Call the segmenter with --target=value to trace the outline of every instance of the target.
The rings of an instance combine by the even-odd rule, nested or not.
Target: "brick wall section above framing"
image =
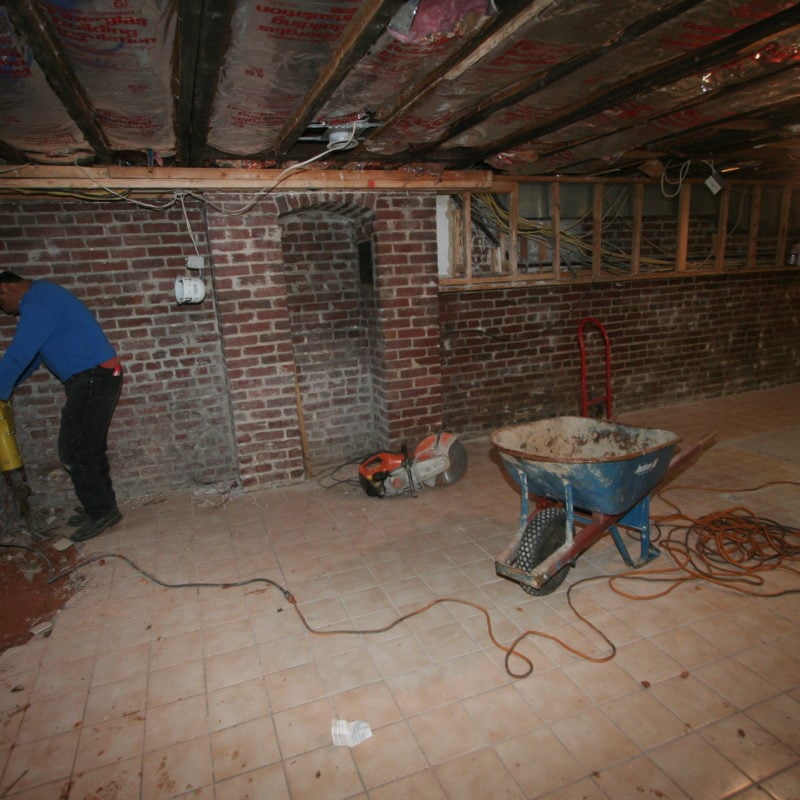
[[[443,383],[446,401],[445,425],[458,432],[484,433],[504,425],[550,416],[580,413],[580,357],[577,333],[581,319],[595,317],[605,326],[611,342],[613,406],[616,412],[748,391],[800,381],[800,272],[784,272],[635,281],[578,286],[556,286],[445,294],[441,296]],[[604,388],[602,337],[590,328],[586,335],[590,396],[600,396]]]

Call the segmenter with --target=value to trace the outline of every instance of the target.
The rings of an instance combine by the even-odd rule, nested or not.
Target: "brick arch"
[[[360,193],[335,194],[329,193],[299,193],[278,196],[276,206],[280,217],[299,212],[318,211],[343,217],[363,223],[376,211],[378,196],[374,194]]]

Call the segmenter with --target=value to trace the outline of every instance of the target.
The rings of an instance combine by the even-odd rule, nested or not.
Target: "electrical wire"
[[[191,582],[169,583],[160,579],[123,554],[109,552],[96,554],[82,560],[51,576],[47,582],[54,583],[93,563],[115,559],[122,561],[134,570],[158,586],[171,589],[190,588],[231,588],[259,584],[266,584],[278,590],[294,609],[308,633],[319,636],[344,635],[372,635],[386,632],[407,620],[426,612],[437,605],[451,603],[468,606],[477,610],[484,616],[489,637],[493,644],[505,654],[505,667],[510,677],[525,678],[534,671],[533,661],[516,649],[527,636],[539,636],[555,642],[574,654],[591,661],[607,661],[614,657],[616,650],[613,644],[599,629],[579,615],[580,619],[584,621],[604,639],[612,650],[608,655],[597,657],[584,653],[553,635],[540,631],[528,630],[519,635],[510,646],[503,645],[495,636],[489,612],[482,606],[467,600],[449,597],[438,598],[419,608],[402,615],[383,627],[370,629],[317,629],[309,624],[293,593],[274,580],[264,577],[225,582]],[[48,562],[52,570],[53,566],[47,557],[30,547],[22,545],[12,545],[0,543],[0,547],[18,547],[33,552]],[[509,665],[511,658],[517,658],[525,664],[524,672],[514,672]],[[577,587],[582,581],[572,585]]]
[[[490,641],[504,654],[504,668],[512,678],[523,679],[534,672],[534,662],[517,648],[529,637],[539,637],[553,642],[574,655],[596,664],[613,660],[617,651],[611,639],[576,607],[572,595],[579,587],[598,580],[606,580],[613,591],[629,600],[650,600],[665,596],[684,583],[700,580],[760,597],[777,597],[800,593],[800,589],[780,589],[766,592],[763,574],[781,569],[800,576],[796,562],[800,561],[800,530],[771,520],[760,518],[749,508],[738,506],[709,514],[695,519],[682,514],[675,504],[665,500],[676,509],[675,513],[650,518],[658,531],[657,541],[660,547],[672,556],[675,567],[633,569],[612,576],[600,575],[576,581],[567,588],[566,601],[578,620],[594,632],[609,649],[604,655],[592,655],[569,644],[559,637],[541,630],[529,629],[522,632],[507,646],[495,637],[489,612],[480,604],[454,597],[438,598],[417,609],[399,616],[385,626],[368,629],[317,629],[309,624],[293,593],[272,579],[261,577],[225,582],[194,582],[168,583],[142,568],[127,556],[117,553],[104,553],[93,555],[51,576],[47,583],[53,583],[95,562],[116,559],[120,560],[155,584],[165,588],[231,588],[263,583],[278,590],[294,609],[306,630],[316,636],[351,635],[374,635],[384,633],[440,604],[453,603],[473,608],[484,616]],[[620,587],[619,583],[628,580],[670,584],[666,587],[645,594],[631,592]],[[53,564],[43,553],[27,545],[0,543],[0,547],[14,547],[33,552],[54,570]],[[799,485],[794,481],[771,481],[753,488],[734,491],[755,491],[768,486],[784,484]],[[511,669],[512,657],[522,661],[525,666],[521,673]],[[659,493],[681,489],[698,489],[690,486],[672,486]],[[672,526],[666,535],[661,528],[668,525]],[[710,491],[723,492],[732,490],[705,489]]]

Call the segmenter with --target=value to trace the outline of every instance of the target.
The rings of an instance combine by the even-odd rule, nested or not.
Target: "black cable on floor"
[[[163,581],[140,567],[128,557],[118,553],[103,553],[86,558],[48,579],[48,583],[53,583],[79,569],[97,561],[115,558],[123,561],[149,580],[165,588],[231,588],[260,583],[271,585],[280,591],[288,602],[296,602],[292,594],[278,583],[268,578],[254,578],[232,582],[191,582],[171,584]]]

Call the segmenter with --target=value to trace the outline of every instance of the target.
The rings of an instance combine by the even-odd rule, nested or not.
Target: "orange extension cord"
[[[568,604],[578,619],[596,633],[608,645],[609,653],[603,656],[593,656],[574,647],[558,637],[539,630],[527,630],[518,635],[510,645],[504,645],[495,638],[489,612],[479,604],[452,597],[439,598],[396,619],[385,627],[362,630],[350,629],[318,630],[309,625],[292,594],[286,595],[307,630],[316,635],[362,634],[366,635],[383,633],[439,604],[455,603],[472,607],[484,615],[491,642],[505,654],[505,669],[512,678],[525,678],[534,671],[534,662],[516,649],[529,635],[548,639],[580,658],[597,663],[610,661],[616,655],[616,647],[607,635],[576,609],[571,595],[576,588],[589,582],[607,580],[611,589],[619,595],[632,600],[654,599],[668,594],[685,582],[702,580],[756,596],[773,597],[800,592],[800,588],[771,591],[757,591],[766,583],[762,573],[781,570],[800,575],[797,564],[800,559],[800,531],[760,517],[748,508],[737,506],[695,519],[684,515],[676,505],[664,498],[665,492],[686,489],[724,493],[738,493],[754,491],[775,484],[800,485],[794,481],[772,481],[750,489],[702,489],[690,486],[675,486],[661,491],[658,496],[675,509],[675,513],[650,518],[659,532],[658,545],[672,556],[676,566],[630,570],[611,576],[597,576],[580,580],[570,585],[566,594]],[[668,588],[645,594],[635,594],[619,588],[618,583],[625,580],[642,580],[650,582],[669,582]],[[510,666],[512,655],[526,664],[524,672],[515,673]],[[665,536],[662,532],[662,526],[672,526]]]

